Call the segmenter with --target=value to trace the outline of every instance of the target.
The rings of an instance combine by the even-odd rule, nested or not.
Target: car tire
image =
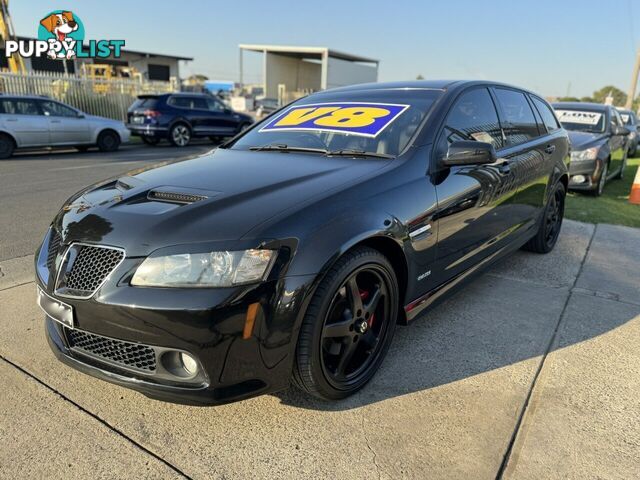
[[[522,248],[525,250],[537,253],[546,254],[553,250],[559,236],[563,219],[566,194],[566,188],[562,182],[557,182],[544,210],[536,234]]]
[[[171,143],[175,146],[180,147],[185,147],[190,143],[191,139],[191,131],[188,125],[184,123],[177,123],[172,126],[169,132],[169,139]]]
[[[5,159],[11,157],[16,147],[15,142],[9,135],[4,134],[0,134],[0,159]]]
[[[399,307],[399,292],[397,280],[392,266],[385,256],[376,250],[366,247],[357,247],[338,259],[320,282],[309,304],[302,323],[297,345],[293,373],[293,384],[304,392],[324,400],[338,400],[353,394],[362,388],[373,377],[388,351],[395,330]],[[357,298],[352,294],[357,291]]]
[[[142,135],[141,138],[142,142],[146,144],[147,145],[154,146],[158,144],[161,140],[159,137],[152,137],[144,135]]]
[[[625,170],[627,165],[627,158],[630,156],[634,156],[632,155],[627,155],[623,160],[619,172],[617,173],[615,178],[618,179],[623,179],[624,177]]]
[[[609,164],[608,161],[603,165],[603,169],[597,184],[595,188],[592,192],[594,196],[598,197],[602,195],[606,184]]]
[[[98,137],[97,142],[98,149],[102,152],[112,152],[118,150],[121,142],[120,137],[115,131],[111,130],[105,130],[100,133]]]

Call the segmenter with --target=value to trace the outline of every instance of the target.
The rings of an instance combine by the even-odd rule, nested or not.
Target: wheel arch
[[[408,279],[408,265],[406,256],[404,250],[396,240],[386,236],[373,236],[360,241],[353,246],[348,250],[363,246],[371,248],[378,251],[388,259],[392,266],[398,283],[399,295],[399,300],[398,323],[405,325],[407,324],[407,319],[405,314],[404,305],[406,295]]]
[[[185,124],[190,130],[193,134],[193,127],[191,123],[184,117],[178,117],[174,119],[173,119],[169,125],[168,130],[169,133],[173,127],[178,124]]]
[[[9,137],[13,142],[14,143],[14,147],[17,148],[19,147],[17,140],[14,135],[9,132],[6,130],[0,130],[0,135],[5,135]]]
[[[121,142],[122,142],[122,138],[120,134],[115,128],[111,127],[103,127],[97,131],[96,138],[96,142],[97,142],[99,138],[103,133],[110,132],[115,133]]]

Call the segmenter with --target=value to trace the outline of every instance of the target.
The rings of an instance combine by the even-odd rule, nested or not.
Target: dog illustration
[[[40,24],[51,33],[55,35],[56,39],[50,39],[49,42],[52,43],[58,41],[62,43],[66,40],[67,35],[77,30],[78,26],[71,11],[64,11],[59,14],[52,14],[44,18],[40,22]],[[66,57],[68,59],[73,57],[76,52],[69,48],[66,53]],[[49,58],[56,58],[56,53],[52,49],[48,53]],[[57,56],[57,58],[64,58],[65,54],[60,51]]]

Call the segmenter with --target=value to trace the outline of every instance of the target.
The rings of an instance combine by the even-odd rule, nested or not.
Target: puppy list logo
[[[84,25],[80,18],[71,11],[57,10],[51,12],[40,20],[38,31],[38,40],[11,40],[6,42],[5,54],[8,58],[15,53],[25,58],[46,56],[51,59],[66,60],[76,58],[106,58],[110,57],[119,58],[121,54],[121,49],[125,44],[125,40],[89,40],[84,45],[85,35]]]

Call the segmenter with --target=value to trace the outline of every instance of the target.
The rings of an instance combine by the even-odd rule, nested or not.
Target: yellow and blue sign
[[[271,120],[259,130],[263,132],[286,131],[306,131],[304,130],[335,132],[370,137],[376,137],[407,109],[410,105],[358,102],[336,102],[293,106]]]

